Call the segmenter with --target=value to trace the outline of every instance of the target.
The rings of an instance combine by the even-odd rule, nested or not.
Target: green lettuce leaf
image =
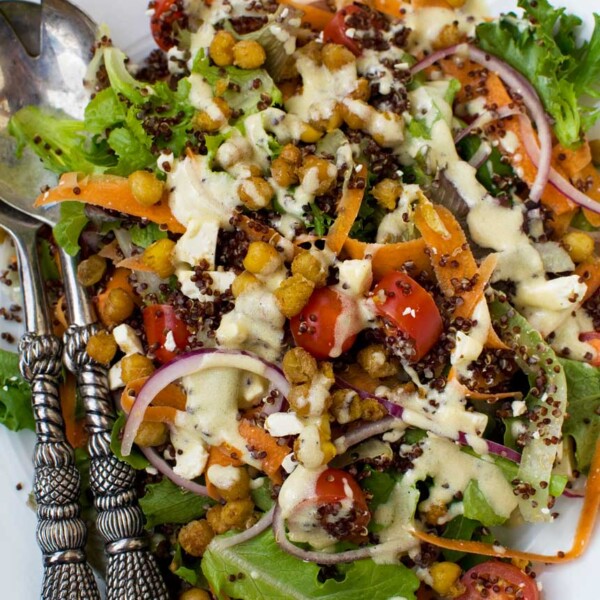
[[[485,526],[491,527],[503,524],[506,520],[506,518],[496,514],[487,500],[479,488],[478,484],[475,480],[471,480],[463,492],[463,497],[464,517],[480,522]]]
[[[81,233],[89,221],[85,213],[85,204],[78,202],[69,202],[60,203],[60,220],[53,229],[55,241],[71,256],[76,256],[80,250],[79,239]]]
[[[137,470],[142,470],[150,466],[149,462],[139,450],[135,446],[127,457],[122,455],[121,448],[121,442],[122,432],[126,422],[126,418],[124,413],[120,413],[113,426],[111,434],[111,442],[110,444],[111,450],[116,457],[125,462]]]
[[[401,565],[377,565],[371,559],[338,566],[336,578],[321,580],[319,565],[304,562],[282,551],[277,545],[270,529],[248,542],[231,547],[225,547],[217,537],[209,546],[202,560],[202,570],[217,598],[243,598],[247,600],[303,600],[322,598],[329,600],[362,600],[366,597],[375,598],[403,598],[407,600],[414,600],[419,581],[412,571]]]
[[[475,532],[482,524],[476,520],[470,519],[462,515],[454,518],[445,527],[442,537],[449,539],[464,540],[468,541],[473,539]],[[449,561],[457,562],[464,557],[467,553],[451,550],[443,550],[444,558]]]
[[[571,436],[575,443],[575,456],[578,470],[587,471],[591,463],[597,441],[600,437],[600,369],[581,362],[565,359],[559,359],[565,373],[567,381],[568,399],[567,411],[569,416],[565,421],[563,432],[565,436]]]
[[[168,235],[166,231],[161,230],[158,224],[150,222],[148,224],[143,226],[139,225],[134,225],[129,231],[132,243],[140,247],[145,249],[157,240],[166,238]]]
[[[171,572],[194,587],[206,587],[206,581],[201,569],[201,561],[197,559],[190,560],[188,557],[184,562],[183,552],[181,546],[177,543],[174,556],[170,568]]]
[[[19,358],[16,353],[0,350],[0,423],[12,431],[17,431],[25,429],[35,430],[35,425],[31,403],[31,392],[28,383],[22,378],[19,368]]]
[[[207,509],[213,504],[210,500],[183,489],[166,479],[162,479],[159,483],[146,485],[146,494],[140,499],[139,503],[146,518],[146,528],[150,529],[158,525],[167,523],[184,524],[204,516]]]

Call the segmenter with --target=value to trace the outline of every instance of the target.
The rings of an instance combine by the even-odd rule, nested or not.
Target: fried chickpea
[[[268,181],[261,177],[253,176],[242,182],[238,190],[238,194],[241,201],[245,206],[252,210],[257,210],[269,206],[274,195],[274,191]]]
[[[246,468],[240,467],[237,470],[238,476],[234,483],[229,488],[220,488],[216,486],[219,494],[226,502],[247,498],[250,494],[250,477]]]
[[[143,206],[152,206],[160,201],[164,192],[164,182],[160,181],[154,174],[147,171],[140,170],[129,175],[128,180],[130,189],[136,201]]]
[[[593,238],[589,235],[583,232],[577,231],[573,231],[566,234],[562,239],[562,241],[573,262],[580,263],[591,257],[594,251],[595,244]]]
[[[100,282],[106,271],[107,265],[106,259],[98,255],[93,255],[79,263],[77,270],[77,278],[80,283],[85,286],[92,286]]]
[[[295,166],[300,166],[302,159],[302,154],[300,149],[296,145],[289,143],[282,148],[279,158]]]
[[[155,370],[152,360],[146,356],[136,353],[124,357],[121,361],[121,377],[124,383],[127,384],[137,379],[150,376]]]
[[[323,287],[326,283],[328,274],[328,270],[324,267],[322,262],[315,256],[307,251],[305,251],[298,254],[293,260],[291,267],[292,274],[299,274],[303,276],[314,283],[316,288]]]
[[[383,345],[379,344],[373,344],[362,349],[357,356],[357,362],[372,378],[381,378],[393,376],[398,373],[398,366],[389,360]]]
[[[111,362],[115,355],[117,350],[117,345],[113,335],[105,331],[101,331],[90,337],[86,346],[86,351],[91,358],[97,362],[106,366]]]
[[[361,417],[363,420],[372,422],[381,420],[383,418],[388,414],[387,410],[374,398],[368,398],[361,401]]]
[[[360,419],[362,414],[360,398],[357,393],[351,390],[346,390],[340,389],[333,392],[332,397],[331,413],[339,424],[346,424]]]
[[[135,443],[142,447],[152,447],[164,445],[168,439],[168,431],[167,427],[164,423],[146,422],[142,422],[135,436]]]
[[[271,176],[279,186],[288,188],[287,187],[298,183],[298,176],[296,172],[296,169],[293,164],[280,157],[278,157],[271,162]]]
[[[172,260],[172,256],[175,246],[175,242],[167,238],[163,238],[154,242],[144,250],[142,257],[142,262],[153,271],[162,279],[167,279],[175,273],[175,267]]]
[[[179,600],[211,600],[211,595],[206,591],[202,589],[198,588],[191,588],[182,593],[179,597]]]
[[[456,23],[452,23],[444,26],[437,37],[432,43],[432,49],[437,50],[444,49],[459,43],[465,39],[465,35],[461,31]],[[453,0],[455,2],[461,0]]]
[[[234,47],[236,44],[236,40],[232,34],[223,30],[219,30],[215,35],[209,47],[209,53],[210,57],[216,65],[222,67],[231,66],[234,61]]]
[[[251,40],[243,40],[236,43],[233,49],[233,64],[238,67],[244,69],[256,69],[262,66],[266,59],[266,54],[264,48],[257,41]]]
[[[401,116],[390,111],[384,111],[376,114],[379,130],[383,132],[390,130],[396,132],[395,135],[402,132],[404,128],[404,122]],[[377,132],[378,133],[373,133],[373,138],[376,143],[383,147],[390,147],[390,139],[386,138],[386,134]]]
[[[113,326],[117,325],[121,323],[131,316],[135,308],[135,304],[130,294],[122,288],[117,288],[110,291],[100,311],[100,315],[102,320],[106,325]]]
[[[323,195],[332,188],[335,183],[337,175],[337,170],[334,164],[330,161],[324,158],[312,155],[305,158],[300,169],[300,177],[303,185],[310,188],[316,196]]]
[[[310,382],[314,378],[318,371],[318,367],[316,359],[307,351],[300,347],[297,347],[287,351],[283,358],[282,365],[284,373],[289,382],[293,384],[301,384]]]
[[[355,90],[350,94],[350,99],[362,100],[366,102],[369,100],[371,92],[370,87],[369,81],[365,78],[359,78],[357,81],[357,86]]]
[[[302,123],[302,130],[300,134],[300,140],[305,143],[314,143],[318,141],[324,134],[324,132],[318,129],[307,123]]]
[[[232,285],[231,290],[234,298],[238,298],[241,294],[255,286],[261,286],[260,282],[256,276],[248,271],[244,271],[236,277]]]
[[[255,241],[250,244],[246,255],[243,261],[243,265],[247,271],[253,274],[269,275],[277,270],[282,265],[282,258],[280,254],[272,245],[262,241]]]
[[[204,553],[208,545],[214,537],[215,533],[209,523],[206,519],[192,521],[181,528],[178,535],[178,542],[186,553],[195,557],[201,557]]]
[[[228,502],[224,505],[215,505],[208,510],[206,516],[208,522],[216,534],[221,534],[233,529],[244,529],[247,523],[251,518],[253,514],[254,506],[252,499],[249,497]]]
[[[203,131],[209,132],[213,132],[217,131],[226,125],[232,113],[231,109],[226,101],[220,97],[215,97],[212,101],[218,110],[209,112],[207,111],[201,111],[194,116],[194,126]]]
[[[332,43],[328,43],[323,46],[321,54],[323,63],[330,71],[336,71],[351,63],[355,62],[356,59],[353,53],[344,46],[339,44]]]
[[[340,104],[336,104],[333,108],[329,117],[315,121],[310,122],[316,129],[323,130],[327,132],[331,132],[336,130],[343,124],[343,120],[342,109]]]
[[[341,104],[341,112],[343,120],[350,129],[357,130],[364,129],[367,125],[369,116],[372,111],[372,107],[362,100],[354,100],[350,103],[346,101]]]
[[[310,60],[318,66],[322,66],[322,50],[323,46],[314,40],[313,40],[302,46],[298,51],[298,55],[309,58]]]
[[[392,212],[396,207],[398,198],[402,195],[402,186],[400,182],[386,177],[375,185],[372,191],[373,196],[381,207]]]
[[[296,274],[284,280],[274,292],[279,307],[283,315],[287,318],[291,318],[297,315],[304,307],[307,303],[316,285],[301,274]]]

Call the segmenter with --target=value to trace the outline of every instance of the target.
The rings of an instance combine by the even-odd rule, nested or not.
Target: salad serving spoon
[[[25,151],[19,159],[15,157],[16,145],[7,132],[8,119],[23,106],[35,105],[66,113],[76,118],[81,117],[88,99],[83,83],[91,48],[95,40],[96,26],[86,15],[66,0],[42,0],[41,7],[25,2],[0,2],[0,196],[11,206],[44,223],[54,227],[60,218],[59,207],[35,208],[32,203],[42,185],[53,182],[32,153]],[[105,540],[108,557],[106,579],[108,600],[167,600],[168,594],[144,533],[143,515],[137,501],[134,468],[116,458],[109,448],[114,416],[105,367],[91,359],[86,350],[88,339],[101,330],[86,292],[77,279],[75,258],[58,248],[70,324],[64,338],[64,362],[77,378],[78,389],[85,408],[89,434],[90,484],[98,513],[97,528]],[[72,596],[59,592],[47,599],[84,598],[75,589]]]

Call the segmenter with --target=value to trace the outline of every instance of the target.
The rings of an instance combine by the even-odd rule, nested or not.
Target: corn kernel
[[[253,274],[248,271],[244,271],[237,276],[233,282],[231,290],[234,298],[238,297],[243,293],[251,289],[252,287],[261,285],[260,281]]]
[[[172,256],[175,246],[175,242],[167,238],[163,238],[153,243],[146,248],[142,256],[143,263],[155,272],[160,278],[165,279],[171,277],[175,272],[175,267],[172,260]]]
[[[252,210],[258,210],[267,207],[270,203],[273,197],[274,193],[270,184],[263,177],[252,176],[242,182],[238,190],[238,194],[240,199],[245,206]]]
[[[266,59],[266,54],[264,49],[257,41],[251,40],[243,40],[236,43],[233,49],[233,53],[234,57],[233,62],[235,66],[244,69],[256,69],[262,66]]]
[[[128,180],[131,192],[138,203],[144,206],[152,206],[160,201],[164,192],[164,182],[160,181],[154,174],[147,171],[139,170],[129,175]]]
[[[441,562],[439,563],[434,563],[429,569],[432,580],[432,587],[438,594],[447,595],[462,573],[461,567],[454,563],[450,562]]]
[[[243,261],[243,265],[247,271],[254,274],[269,275],[278,269],[282,263],[282,259],[280,254],[271,244],[261,241],[250,242],[246,256]]]
[[[224,67],[232,65],[234,61],[234,48],[236,44],[236,41],[232,34],[223,30],[219,30],[214,36],[209,48],[209,53],[210,57],[217,66]]]
[[[295,274],[283,281],[274,293],[281,311],[285,317],[290,318],[297,315],[304,307],[307,303],[315,287],[314,283],[301,275]]]
[[[86,349],[87,352],[90,357],[97,362],[104,365],[108,365],[115,356],[117,349],[117,345],[113,335],[105,331],[100,331],[100,332],[90,337],[87,344]]]
[[[562,238],[563,243],[572,260],[576,263],[582,262],[591,257],[594,251],[594,241],[592,237],[583,232],[575,231],[571,231]]]
[[[372,191],[373,197],[377,200],[378,204],[387,210],[392,211],[396,208],[397,201],[402,193],[402,186],[400,182],[386,177],[375,185]]]
[[[292,274],[299,274],[303,276],[314,283],[317,288],[322,287],[326,284],[328,272],[327,271],[320,260],[308,251],[305,251],[298,254],[293,260],[291,267]]]

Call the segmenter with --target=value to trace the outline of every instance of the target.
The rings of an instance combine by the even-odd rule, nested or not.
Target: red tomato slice
[[[343,45],[357,56],[361,54],[361,48],[355,41],[347,36],[346,32],[349,27],[346,23],[346,17],[352,13],[365,12],[361,9],[353,4],[338,11],[323,31],[323,39],[325,43],[330,42]]]
[[[396,271],[388,274],[378,283],[373,292],[373,299],[379,314],[387,319],[399,330],[410,338],[414,345],[414,354],[410,357],[411,361],[416,362],[426,355],[438,339],[443,330],[443,323],[438,309],[432,296],[412,278],[404,273]]]
[[[177,356],[177,352],[167,347],[169,334],[172,333],[172,337],[177,349],[182,350],[187,346],[189,333],[185,324],[177,315],[173,307],[169,305],[150,305],[143,309],[143,318],[148,344],[153,347],[152,349],[157,359],[162,363],[168,362]]]
[[[463,575],[461,581],[467,591],[455,600],[480,600],[484,597],[489,600],[539,600],[540,594],[535,581],[517,567],[511,564],[492,560],[473,567]]]
[[[341,347],[341,352],[345,352],[350,349],[356,338],[356,331],[352,332],[352,325],[354,302],[349,296],[344,296],[331,288],[325,287],[314,291],[308,303],[299,314],[291,319],[290,324],[295,343],[309,352],[318,359],[327,359],[334,348],[339,342],[335,336],[343,336]],[[338,327],[338,321],[341,316],[343,320],[339,323],[347,323],[351,328]]]
[[[355,504],[363,510],[367,510],[367,505],[364,493],[352,475],[340,469],[328,468],[318,477],[316,485],[316,493],[319,499],[329,502],[335,502],[340,501],[346,498],[352,498]]]
[[[174,24],[181,21],[185,15],[183,7],[183,0],[156,0],[154,3],[154,12],[150,20],[152,34],[157,44],[162,50],[167,51],[172,47],[176,45],[176,41],[173,36],[174,30]]]

